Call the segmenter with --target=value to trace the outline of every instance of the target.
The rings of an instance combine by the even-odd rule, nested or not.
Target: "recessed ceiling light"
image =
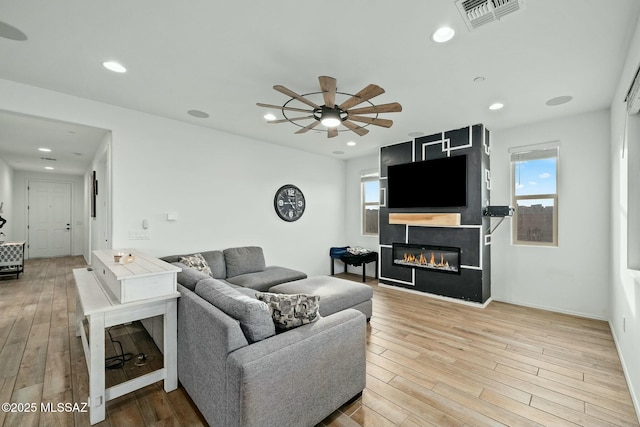
[[[190,110],[186,112],[192,116],[198,118],[207,118],[211,116],[207,113],[203,111],[197,110]]]
[[[38,149],[39,151],[44,152],[51,152],[52,150],[48,148],[47,148],[42,147]]]
[[[345,154],[344,153],[344,151],[342,151],[336,150],[338,151],[333,151],[332,154],[339,155]]]
[[[49,166],[45,167],[46,170],[54,170],[54,168]]]
[[[452,39],[455,35],[455,31],[452,27],[444,26],[437,29],[432,35],[432,40],[438,43],[444,43]]]
[[[354,146],[358,144],[354,141],[349,141],[345,144],[349,146]]]
[[[475,80],[472,80],[476,83],[481,83],[485,81],[485,78],[481,76],[479,76],[473,79]]]
[[[491,104],[489,107],[490,110],[494,110],[493,111],[502,109],[504,106],[504,104],[499,102],[498,102]]]
[[[23,41],[27,40],[27,35],[17,28],[10,25],[4,22],[0,21],[0,37],[16,41]]]
[[[275,115],[271,113],[268,113],[263,116],[265,120],[270,121],[276,120],[276,116]]]
[[[416,138],[422,136],[424,136],[424,132],[416,131],[408,133],[408,136],[413,137],[411,138]]]
[[[109,70],[118,73],[125,73],[127,70],[123,65],[115,61],[106,61],[102,63],[103,67],[104,67]]]
[[[553,98],[546,101],[546,105],[551,106],[555,106],[563,104],[570,102],[573,98],[572,96],[560,96]]]

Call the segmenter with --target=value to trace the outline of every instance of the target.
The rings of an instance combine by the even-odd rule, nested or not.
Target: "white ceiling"
[[[228,2],[208,0],[173,1],[163,0],[114,0],[97,2],[78,0],[0,2],[0,20],[25,32],[27,41],[0,39],[0,78],[7,79],[317,153],[346,159],[374,153],[378,146],[410,139],[410,132],[432,133],[480,122],[495,130],[609,107],[640,11],[638,0],[528,0],[524,9],[469,33],[453,0],[423,1],[364,0],[309,2],[297,0]],[[261,117],[269,110],[255,106],[257,102],[281,105],[289,99],[271,87],[278,83],[300,94],[319,92],[318,75],[336,77],[339,91],[353,94],[373,82],[387,91],[372,100],[375,104],[400,102],[404,111],[380,115],[395,122],[389,129],[369,125],[370,134],[361,137],[350,131],[340,132],[337,138],[327,139],[325,133],[293,134],[299,128],[290,123],[269,124]],[[25,130],[24,116],[1,114],[0,157],[12,159],[11,166],[20,169],[14,161],[20,155],[26,165],[28,155],[14,149],[22,137],[40,142],[52,134],[44,126],[44,137]],[[436,44],[429,39],[434,30],[445,23],[455,28],[457,35],[450,43]],[[104,60],[118,60],[128,68],[127,74],[114,74],[100,66]],[[574,97],[570,103],[552,107],[545,105],[546,100],[565,95]],[[191,108],[209,113],[210,118],[198,119],[186,114]],[[68,147],[67,152],[82,152],[68,139],[54,142]],[[97,129],[85,151],[90,151],[104,131]],[[494,101],[504,102],[504,110],[488,111]],[[473,81],[479,76],[486,78],[481,84]],[[346,146],[347,141],[356,141],[356,147]]]

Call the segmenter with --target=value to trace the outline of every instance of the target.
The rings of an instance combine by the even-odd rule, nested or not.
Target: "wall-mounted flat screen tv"
[[[387,207],[392,208],[436,208],[465,207],[467,203],[467,155],[462,155],[410,163],[389,166],[387,177]]]

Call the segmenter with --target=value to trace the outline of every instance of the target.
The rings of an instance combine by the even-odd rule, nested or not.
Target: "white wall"
[[[27,186],[28,180],[40,180],[54,182],[71,183],[71,255],[82,255],[83,253],[85,235],[84,200],[84,182],[81,176],[45,173],[26,171],[14,171],[14,178],[13,193],[14,217],[13,240],[27,240]],[[25,257],[28,258],[29,251],[27,247]]]
[[[13,232],[14,228],[13,221],[14,216],[13,201],[13,181],[14,171],[4,160],[0,158],[0,203],[4,203],[3,207],[3,211],[0,215],[7,221],[0,230],[0,232],[4,232],[4,236],[0,237],[0,240],[16,240]]]
[[[362,230],[361,181],[361,173],[364,171],[375,170],[379,170],[379,158],[377,153],[366,157],[346,160],[346,197],[345,206],[346,232],[344,242],[333,246],[358,246],[373,250],[378,252],[379,236],[363,235]],[[367,264],[366,275],[371,277],[375,276],[374,263]],[[348,266],[348,271],[360,275],[362,274],[362,267]],[[342,271],[343,264],[337,260],[335,263],[336,272]]]
[[[153,255],[164,255],[244,245],[259,245],[264,248],[267,264],[277,264],[299,269],[310,275],[327,274],[329,270],[328,248],[344,240],[345,165],[342,161],[184,123],[0,79],[0,109],[84,124],[112,131],[112,241],[115,248],[135,247]],[[304,192],[307,203],[305,214],[298,222],[287,223],[279,219],[274,212],[273,199],[276,190],[287,182],[296,185]],[[129,240],[129,231],[140,231],[143,218],[149,220],[151,240]],[[177,214],[177,221],[167,222],[166,213]]]
[[[612,272],[610,279],[611,311],[610,322],[637,412],[640,413],[640,342],[640,271],[627,269],[628,191],[638,191],[639,182],[628,180],[628,174],[633,170],[637,171],[640,167],[640,161],[631,162],[624,146],[625,140],[626,107],[623,101],[640,61],[640,21],[636,29],[626,62],[611,107],[611,140],[610,151],[612,183],[609,202],[612,224],[611,228],[612,250],[611,254]],[[636,150],[640,147],[640,126],[638,116],[629,118],[630,125],[634,127],[630,135],[635,135],[627,143],[635,146]]]
[[[611,267],[609,255],[611,251],[610,234],[610,175],[608,142],[610,137],[609,112],[605,110],[581,115],[498,131],[491,132],[491,170],[492,180],[491,203],[495,205],[510,205],[510,165],[508,148],[560,140],[558,223],[558,247],[515,246],[511,244],[511,220],[507,220],[495,231],[492,241],[492,296],[497,300],[601,319],[608,319],[609,307],[609,282]]]

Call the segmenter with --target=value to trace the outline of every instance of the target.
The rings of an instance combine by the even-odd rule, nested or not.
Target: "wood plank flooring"
[[[367,331],[367,386],[361,398],[337,410],[319,425],[328,427],[355,426],[502,426],[639,426],[608,325],[604,322],[494,302],[484,310],[379,287],[371,280],[374,291],[374,314]],[[40,403],[80,403],[88,401],[88,376],[81,343],[74,333],[75,290],[71,270],[85,265],[81,257],[27,260],[24,275],[19,279],[0,279],[0,402],[35,403],[38,410],[30,412],[0,412],[0,426],[89,426],[88,412],[41,412]],[[98,426],[204,426],[205,422],[183,388],[167,394],[158,383],[107,403],[107,419]],[[145,373],[162,364],[162,356],[140,324],[111,328],[111,334],[133,358],[121,368],[107,371],[107,386]],[[107,338],[109,356],[120,353],[119,345]],[[138,353],[147,354],[147,364],[136,366]],[[349,279],[360,281],[360,276],[345,275]]]

